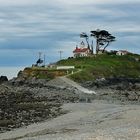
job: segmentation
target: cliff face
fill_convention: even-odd
[[[63,76],[67,74],[67,70],[63,70],[49,69],[37,67],[33,67],[31,68],[25,68],[22,72],[21,70],[18,74],[18,78],[22,78],[20,77],[25,78],[30,78],[28,77],[32,78],[41,79],[45,79],[50,80],[55,78],[59,76]]]

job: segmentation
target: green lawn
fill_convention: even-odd
[[[138,55],[127,55],[123,56],[109,55],[99,55],[95,57],[73,58],[67,59],[66,60],[62,60],[57,63],[59,65],[73,65],[77,68],[83,70],[78,73],[76,73],[70,76],[72,79],[79,82],[91,80],[99,78],[114,77],[125,77],[136,78],[140,77],[140,61],[136,61],[135,58],[139,58],[140,60],[140,56]]]

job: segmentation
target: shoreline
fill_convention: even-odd
[[[8,76],[6,77],[10,80],[14,78],[15,77],[17,77],[17,75],[20,70],[24,70],[25,67],[21,66],[23,67],[19,66],[19,67],[10,66],[12,67],[7,66],[6,68],[6,66],[2,67],[1,65],[0,70],[0,76]]]
[[[66,114],[60,116],[51,120],[40,123],[34,124],[8,132],[0,134],[0,140],[10,140],[14,139],[19,140],[32,140],[30,139],[37,140],[45,140],[43,139],[52,140],[72,140],[70,139],[77,140],[87,139],[102,140],[106,140],[110,139],[113,140],[121,138],[134,140],[138,140],[138,139],[140,135],[140,130],[138,126],[140,122],[139,115],[140,106],[134,105],[123,105],[109,104],[103,101],[101,101],[101,102],[97,100],[92,103],[74,103],[64,104],[63,107],[64,110],[68,110],[70,111]]]

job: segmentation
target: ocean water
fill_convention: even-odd
[[[1,75],[6,76],[9,78],[7,79],[12,79],[13,77],[17,77],[17,75],[19,71],[24,69],[26,67],[0,67],[0,76],[3,76]]]

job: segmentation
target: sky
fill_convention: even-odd
[[[76,46],[82,41],[79,36],[80,32],[85,32],[89,35],[91,30],[102,29],[106,30],[116,37],[116,41],[111,44],[108,48],[109,50],[113,49],[118,50],[126,50],[130,51],[134,53],[140,53],[140,0],[116,0],[118,1],[110,0],[0,0],[0,67],[17,67],[30,66],[35,63],[38,58],[38,53],[41,52],[46,55],[46,63],[51,63],[59,60],[59,51],[63,51],[62,58],[66,58],[72,56],[72,52]],[[95,45],[95,39],[94,41],[94,47]]]

